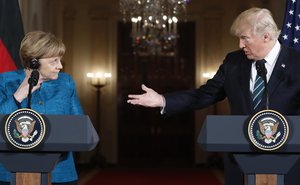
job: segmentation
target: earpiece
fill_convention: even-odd
[[[29,68],[37,70],[40,66],[40,64],[38,60],[39,59],[33,58],[30,63],[30,64]]]

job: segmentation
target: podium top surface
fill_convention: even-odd
[[[200,134],[198,138],[198,142],[204,150],[211,152],[219,152],[248,153],[261,151],[253,146],[248,137],[247,130],[248,123],[250,119],[249,116],[215,115],[208,115],[203,124]],[[285,116],[285,117],[289,124],[289,136],[285,144],[278,150],[269,152],[270,153],[299,153],[300,151],[300,134],[300,116]]]
[[[88,116],[86,115],[42,115],[46,123],[47,130],[44,139],[38,146],[34,148],[29,150],[30,152],[35,151],[39,152],[42,151],[56,152],[73,151],[88,151],[92,150],[96,146],[99,141],[99,138]],[[5,122],[7,115],[0,115],[1,125],[0,147],[0,151],[12,151],[16,150],[18,151],[20,150],[14,147],[8,142],[4,133],[4,128]]]

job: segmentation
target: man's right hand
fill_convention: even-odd
[[[149,88],[143,84],[142,83],[141,89],[146,92],[142,94],[129,94],[128,97],[127,103],[133,104],[134,105],[138,105],[148,107],[164,107],[165,105],[165,100],[163,96],[155,91],[153,89]]]

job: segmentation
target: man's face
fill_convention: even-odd
[[[258,60],[264,58],[265,54],[266,46],[265,40],[263,35],[255,35],[249,30],[251,29],[247,29],[241,33],[239,37],[239,46],[245,53],[248,59],[253,60]]]
[[[43,58],[39,59],[40,65],[40,66],[39,70],[41,79],[46,80],[44,81],[51,80],[56,80],[58,78],[58,74],[63,67],[61,63],[61,58],[59,57],[53,57],[51,58]]]

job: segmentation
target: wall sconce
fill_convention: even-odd
[[[213,78],[216,73],[217,72],[204,72],[202,75],[202,77],[206,79],[210,79]]]
[[[90,84],[97,88],[99,87],[99,88],[103,87],[108,83],[108,79],[111,78],[111,73],[102,73],[99,72],[95,73],[87,73],[86,75],[90,80]]]

